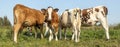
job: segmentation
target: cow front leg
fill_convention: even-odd
[[[58,41],[58,36],[57,38],[58,32],[58,27],[56,27],[55,30],[55,40]]]
[[[58,41],[58,37],[57,36],[58,32],[56,32],[55,35],[55,40]]]
[[[78,35],[77,39],[78,37],[78,41],[79,43],[79,39],[81,31],[82,30],[78,29]]]
[[[78,41],[79,43],[79,39],[81,31],[81,23],[79,23],[78,27],[77,25],[78,37]]]
[[[75,32],[74,30],[75,34],[74,32],[75,38],[75,42],[78,42],[78,32],[76,28],[75,27]]]
[[[49,29],[47,23],[45,23],[46,30],[44,36],[46,36],[48,32]]]
[[[51,29],[49,29],[50,34],[49,39],[49,43],[53,38],[53,34]]]

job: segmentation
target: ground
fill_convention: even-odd
[[[100,27],[101,28],[87,28],[85,27],[81,29],[81,34],[79,38],[80,40],[80,42],[76,43],[75,42],[71,40],[71,36],[72,36],[70,31],[72,30],[68,29],[67,30],[67,37],[68,37],[66,41],[62,36],[62,39],[57,41],[56,42],[54,38],[51,42],[48,41],[48,37],[46,37],[42,39],[40,37],[36,38],[35,39],[33,34],[32,36],[26,35],[27,31],[25,30],[23,30],[23,31],[19,33],[18,38],[18,42],[17,44],[13,42],[13,31],[11,27],[0,27],[0,47],[120,47],[120,28],[113,28],[111,27],[109,32],[110,34],[110,40],[106,40],[105,34],[104,30]],[[62,33],[63,35],[63,32]]]

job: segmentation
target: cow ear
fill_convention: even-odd
[[[55,12],[59,12],[57,11],[60,9],[56,8],[54,10]]]
[[[69,13],[68,11],[68,15],[71,15],[70,11]]]
[[[43,8],[43,9],[40,10],[44,13],[45,11],[46,13],[46,9]]]
[[[81,10],[79,8],[78,12],[81,13]]]
[[[69,11],[69,9],[64,10],[67,11]]]

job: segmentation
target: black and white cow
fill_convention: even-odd
[[[107,39],[111,38],[109,36],[109,30],[107,18],[108,10],[105,6],[97,6],[92,8],[83,9],[81,13],[82,17],[81,15],[82,20],[82,24],[94,25],[98,22],[100,22],[105,30],[106,35]]]

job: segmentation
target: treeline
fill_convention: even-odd
[[[0,17],[0,26],[11,26],[11,24],[8,18],[7,17],[7,16],[2,17],[4,18]]]
[[[112,27],[115,29],[120,29],[120,23],[114,26]]]

